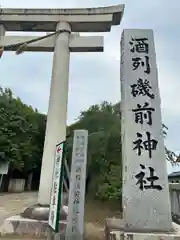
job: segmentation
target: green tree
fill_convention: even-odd
[[[0,88],[0,126],[1,124],[0,133],[0,162],[9,162],[10,171],[17,169],[23,172],[26,172],[40,165],[40,161],[42,152],[42,145],[44,140],[45,120],[45,115],[39,114],[37,110],[33,110],[32,106],[28,106],[22,102],[20,98],[14,97],[12,92],[9,88],[4,89]]]
[[[87,173],[91,180],[91,193],[97,197],[104,200],[109,199],[116,199],[120,197],[121,181],[121,137],[120,112],[120,108],[119,104],[113,105],[105,101],[99,105],[93,105],[86,111],[82,111],[76,123],[70,126],[68,129],[69,134],[72,136],[73,130],[78,129],[87,129],[89,134],[88,149],[88,162]],[[71,153],[72,147],[69,151]],[[69,153],[69,157],[71,156]]]
[[[170,150],[165,146],[165,152],[166,160],[169,161],[172,165],[176,165],[179,164],[180,161],[179,156],[177,156],[174,152]],[[163,124],[162,127],[163,135],[165,139],[167,136],[168,129],[166,125]]]

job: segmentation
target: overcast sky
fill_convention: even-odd
[[[169,129],[166,143],[170,149],[174,150],[176,153],[180,153],[180,80],[178,76],[180,76],[180,43],[180,17],[179,13],[180,5],[180,0],[173,0],[173,4],[169,4],[169,0],[123,0],[90,0],[86,1],[82,0],[68,0],[64,1],[54,0],[40,0],[36,1],[30,0],[1,0],[1,7],[20,8],[41,8],[92,7],[112,5],[125,3],[125,11],[121,25],[113,27],[111,33],[105,33],[105,51],[102,53],[71,54],[69,103],[68,110],[68,123],[73,122],[75,118],[79,115],[80,111],[86,109],[93,104],[99,103],[104,100],[110,101],[114,103],[120,100],[120,36],[124,28],[150,28],[154,30],[157,59],[162,107],[163,122],[167,125]],[[37,108],[42,112],[46,113],[48,107],[49,89],[51,76],[52,62],[52,54],[48,53],[27,53],[17,56],[13,53],[5,53],[1,59],[0,70],[1,74],[0,81],[0,85],[6,87],[10,87],[16,95],[20,97],[24,102]],[[168,165],[168,171],[172,171],[179,170],[180,168],[173,168]]]

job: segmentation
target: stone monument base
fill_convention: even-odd
[[[22,236],[24,237],[43,238],[48,235],[49,230],[48,221],[39,220],[24,218],[19,215],[15,215],[17,216],[8,217],[10,218],[5,219],[3,224],[0,228],[0,237],[3,236]],[[61,220],[59,224],[59,232],[63,234],[65,232],[67,221],[65,220]]]
[[[180,225],[177,224],[173,222],[173,231],[171,232],[144,232],[140,231],[134,232],[130,231],[125,227],[123,219],[112,219],[108,218],[106,219],[105,220],[105,239],[108,240],[180,240]]]
[[[49,215],[49,205],[44,205],[37,203],[31,206],[30,206],[23,211],[20,215],[21,217],[25,218],[38,220],[43,221],[48,221]],[[68,207],[68,195],[67,193],[63,193],[62,198],[62,207],[60,209],[60,220],[66,220],[67,216]]]
[[[0,236],[18,236],[38,238],[44,237],[43,238],[49,234],[49,227],[48,223],[49,213],[49,205],[45,205],[39,204],[37,203],[25,209],[20,215],[12,216],[6,219],[5,219],[3,224],[0,228]],[[64,192],[62,200],[62,206],[60,210],[59,235],[60,234],[64,236],[67,223],[67,219],[68,209],[67,204],[68,206],[68,194]]]
[[[23,211],[20,215],[22,218],[26,218],[31,219],[42,221],[48,221],[49,217],[49,205],[46,205],[37,204],[30,206]],[[60,210],[60,220],[65,220],[67,219],[68,207],[69,206],[63,205]]]

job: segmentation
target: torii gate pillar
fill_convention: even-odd
[[[50,92],[49,105],[46,128],[43,156],[42,162],[40,184],[38,198],[38,203],[45,204],[49,203],[50,196],[52,183],[53,167],[53,163],[55,151],[55,147],[57,143],[64,141],[66,138],[66,127],[67,111],[68,93],[69,71],[70,52],[69,47],[69,38],[71,31],[70,25],[66,22],[61,22],[57,24],[57,30],[65,31],[56,36],[55,47],[54,51],[53,64],[51,84]]]

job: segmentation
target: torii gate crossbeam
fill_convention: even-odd
[[[61,9],[18,9],[0,8],[0,23],[3,23],[7,31],[28,31],[51,32],[55,31],[58,22],[66,22],[70,23],[72,32],[106,32],[110,31],[112,25],[119,25],[122,18],[124,9],[124,4],[119,5],[104,7],[93,8]]]
[[[101,36],[81,36],[77,34],[71,34],[70,37],[69,42],[69,46],[70,52],[103,52],[103,37]],[[56,35],[49,37],[42,40],[36,41],[27,45],[26,51],[31,52],[53,52],[55,47]],[[23,42],[27,42],[31,40],[35,40],[40,36],[32,36],[34,37],[28,36],[2,36],[0,39],[0,46],[4,48],[5,48],[6,51],[16,51],[17,49],[16,45],[17,45]]]

